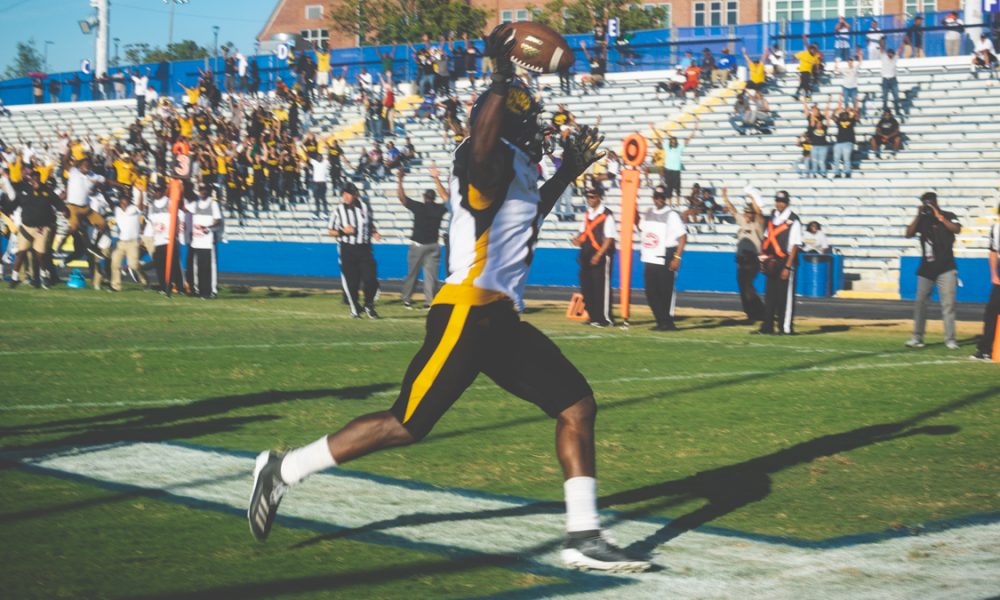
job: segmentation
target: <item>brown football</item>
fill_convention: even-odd
[[[511,60],[517,66],[536,73],[552,73],[564,69],[568,69],[575,61],[575,56],[573,51],[562,35],[546,25],[539,23],[527,21],[508,24],[509,30],[514,34],[515,44],[511,53]]]

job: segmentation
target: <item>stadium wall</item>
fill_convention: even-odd
[[[329,243],[248,241],[233,240],[226,243],[219,250],[219,272],[322,277],[338,277],[340,273],[337,245]],[[722,252],[688,251],[676,285],[678,290],[738,293],[734,254]],[[578,250],[571,248],[540,248],[535,251],[528,284],[533,285],[575,287],[579,285],[577,256]],[[380,279],[404,279],[406,272],[408,246],[399,244],[376,244],[374,247]],[[633,261],[632,288],[644,289],[643,265],[636,250]],[[618,267],[616,263],[613,275],[613,287],[619,286]],[[762,293],[764,283],[762,275],[757,277],[756,285]],[[834,276],[834,291],[842,286],[841,278]],[[800,278],[800,294],[804,289],[805,280]],[[838,265],[842,260],[841,256],[835,256]],[[442,280],[445,274],[442,260]],[[843,270],[834,268],[835,273]]]
[[[965,302],[986,303],[989,299],[992,286],[990,278],[988,260],[984,258],[955,258],[958,266],[959,283],[957,291],[957,302]],[[899,287],[901,298],[913,300],[916,294],[917,280],[916,274],[920,261],[919,257],[908,256],[901,258]],[[933,298],[936,302],[939,298],[935,288]]]

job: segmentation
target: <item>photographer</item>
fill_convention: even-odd
[[[436,166],[432,166],[430,173],[444,202],[437,203],[435,189],[424,189],[422,201],[415,201],[406,195],[403,186],[405,168],[398,169],[397,192],[399,201],[402,206],[413,213],[414,221],[407,260],[408,268],[402,291],[402,300],[405,308],[412,309],[412,294],[421,268],[423,273],[424,308],[428,310],[438,287],[438,274],[440,267],[440,256],[439,233],[442,220],[447,211],[447,193],[440,182]]]
[[[926,192],[920,197],[921,205],[916,216],[906,229],[906,238],[912,238],[919,235],[922,255],[917,274],[917,288],[914,311],[914,325],[912,338],[904,344],[911,348],[924,348],[924,338],[927,303],[936,284],[940,296],[945,332],[945,347],[951,350],[959,349],[955,336],[955,299],[957,284],[957,268],[953,252],[955,237],[962,229],[955,214],[938,209],[936,192]]]

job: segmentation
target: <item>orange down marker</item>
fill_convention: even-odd
[[[630,302],[633,234],[636,223],[638,193],[641,175],[639,169],[643,163],[647,152],[647,141],[640,133],[633,133],[624,138],[622,154],[626,167],[622,175],[621,186],[621,225],[619,250],[620,290],[620,302],[623,321],[627,326],[630,313]]]

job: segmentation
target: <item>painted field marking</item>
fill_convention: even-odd
[[[1000,566],[1000,522],[830,549],[817,549],[698,531],[687,532],[658,547],[652,561],[663,570],[640,575],[614,576],[611,590],[592,580],[612,579],[595,574],[560,595],[587,598],[730,598],[855,598],[863,596],[886,598],[980,598],[995,593]],[[539,504],[532,501],[457,489],[447,489],[335,469],[314,476],[292,489],[283,501],[276,528],[289,518],[314,524],[320,530],[341,529],[336,536],[370,542],[373,534],[384,543],[398,546],[516,557],[558,571],[561,567],[558,557],[564,519],[560,503]],[[253,459],[246,454],[165,443],[136,443],[71,450],[39,457],[19,457],[23,465],[52,474],[86,479],[102,484],[166,491],[176,501],[243,511],[248,503]],[[616,521],[611,530],[623,546],[653,537],[669,522],[665,519],[625,520],[620,513],[604,514]],[[246,544],[255,544],[247,530]]]
[[[910,362],[824,366],[767,370],[741,371],[718,371],[672,375],[628,377],[590,381],[592,385],[615,384],[632,382],[679,381],[734,377],[776,376],[804,373],[834,373],[842,371],[850,371],[874,369],[892,369],[906,367],[928,366],[948,364],[973,365],[977,363],[956,358]],[[0,405],[0,412],[40,410],[67,408],[112,408],[162,405],[166,406],[192,404],[205,399],[194,399],[172,398],[174,399],[98,402],[77,402],[70,399],[62,402],[20,405]],[[475,383],[467,389],[471,390],[499,390],[493,383]],[[397,396],[398,389],[371,393],[369,398]]]

